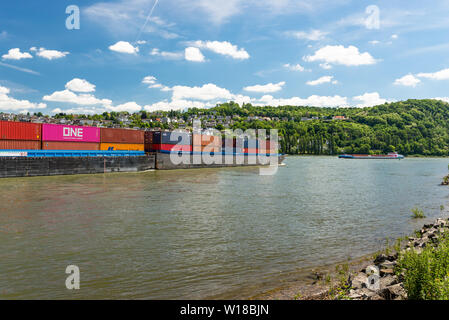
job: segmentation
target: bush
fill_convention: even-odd
[[[402,253],[399,259],[397,272],[404,274],[404,287],[408,295],[408,299],[417,300],[449,300],[449,239],[446,235],[440,242],[437,248],[429,246],[425,248],[419,253],[413,249]]]

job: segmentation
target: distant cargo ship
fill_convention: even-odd
[[[397,153],[389,153],[386,155],[373,155],[353,154],[347,154],[339,155],[339,158],[348,159],[396,159],[401,160],[399,159],[404,159],[404,156]]]

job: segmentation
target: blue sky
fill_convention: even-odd
[[[431,4],[421,1],[301,0],[196,0],[148,0],[80,1],[50,0],[30,1],[19,0],[0,2],[0,112],[91,113],[110,111],[166,110],[190,107],[211,107],[217,103],[231,100],[259,105],[276,105],[355,106],[362,107],[411,98],[436,98],[448,101],[449,61],[449,1],[435,0]],[[66,7],[74,4],[80,8],[80,29],[66,29]]]

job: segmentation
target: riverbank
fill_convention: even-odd
[[[405,300],[409,298],[414,299],[447,299],[449,292],[449,280],[447,274],[449,263],[446,258],[446,254],[449,249],[449,219],[438,218],[435,222],[425,224],[411,236],[397,239],[394,245],[386,247],[383,252],[341,264],[310,270],[309,282],[297,282],[281,288],[253,297],[253,299],[282,300]]]

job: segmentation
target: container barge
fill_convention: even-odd
[[[404,159],[404,156],[397,153],[389,153],[386,155],[369,155],[353,154],[349,154],[339,155],[339,158],[346,159],[394,159],[399,160]]]
[[[152,131],[92,127],[0,121],[0,177],[17,177],[86,174],[116,172],[137,172],[155,169],[160,170],[185,169],[194,168],[266,165],[274,156],[278,164],[283,161],[285,155],[278,154],[277,142],[266,140],[243,138],[228,138],[200,133],[178,132]],[[204,154],[215,161],[204,160]],[[172,160],[182,158],[182,162]]]

